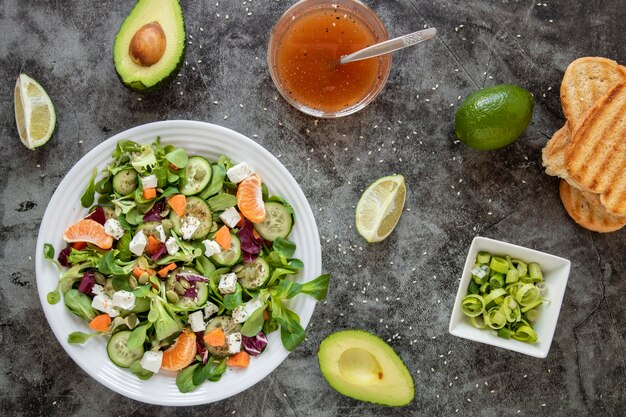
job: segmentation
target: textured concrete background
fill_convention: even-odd
[[[390,82],[381,96],[363,112],[338,121],[315,120],[292,109],[277,93],[267,72],[265,52],[270,28],[292,1],[183,1],[189,41],[186,62],[177,81],[155,94],[144,96],[127,91],[117,80],[111,56],[114,35],[133,1],[1,0],[0,5],[0,149],[3,178],[0,182],[0,414],[8,416],[173,415],[306,416],[453,415],[622,416],[626,407],[626,230],[601,236],[582,229],[569,219],[559,201],[556,179],[542,173],[540,149],[563,122],[558,93],[562,73],[570,61],[584,55],[606,56],[626,64],[625,40],[626,18],[623,0],[427,1],[407,0],[367,1],[396,36],[429,25],[440,30],[436,40],[395,54]],[[89,150],[113,134],[139,124],[166,119],[195,119],[223,125],[253,138],[279,157],[299,182],[313,207],[321,232],[325,270],[334,274],[328,301],[318,304],[307,339],[275,372],[253,388],[218,404],[182,409],[147,406],[113,393],[85,374],[59,346],[43,316],[35,287],[34,248],[41,217],[53,192],[69,168]],[[572,270],[550,354],[544,361],[452,337],[446,332],[458,279],[471,239],[477,235],[501,239],[571,259]],[[390,409],[350,400],[333,391],[320,375],[315,354],[320,341],[331,332],[348,328],[365,328],[389,340],[411,370],[416,384],[416,400],[406,408]],[[532,125],[514,145],[497,152],[479,153],[453,141],[453,117],[460,100],[478,87],[505,82],[517,84],[533,92],[537,100]],[[398,172],[407,176],[409,191],[405,212],[396,230],[384,243],[366,246],[353,227],[353,209],[363,188],[378,177]],[[27,151],[19,142],[13,117],[12,98],[15,77],[22,71],[41,81],[57,107],[58,129],[50,143],[38,151]]]

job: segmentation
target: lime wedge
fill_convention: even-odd
[[[380,242],[391,234],[399,220],[403,210],[406,194],[406,186],[404,178],[402,175],[385,176],[377,180],[365,190],[360,199],[356,208],[356,224],[357,230],[362,237],[370,243]]]
[[[20,74],[17,79],[14,94],[15,117],[19,135],[22,142],[28,149],[34,149],[43,145],[49,140],[53,133],[56,125],[56,117],[54,107],[48,95],[40,84],[25,74]]]

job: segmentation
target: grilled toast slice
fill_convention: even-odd
[[[566,148],[565,155],[566,168],[569,174],[569,179],[582,190],[600,194],[600,200],[609,213],[620,216],[626,216],[626,82],[616,86],[607,94],[597,101],[594,105],[585,115],[573,132],[572,139]]]
[[[562,178],[568,178],[568,173],[565,164],[565,150],[571,139],[571,133],[567,122],[564,126],[555,133],[542,150],[542,160],[545,171],[548,175],[561,177]]]
[[[616,85],[626,81],[626,68],[621,66],[616,62],[609,59],[597,57],[583,57],[572,62],[566,70],[560,88],[560,94],[563,112],[572,130],[578,125],[584,115],[598,99],[605,95]]]
[[[564,180],[561,180],[559,188],[561,200],[567,212],[574,221],[586,229],[597,232],[606,233],[615,231],[620,229],[626,225],[626,217],[619,217],[608,213],[601,203],[598,195],[580,190],[572,186]]]

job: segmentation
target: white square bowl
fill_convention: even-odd
[[[449,326],[449,331],[452,335],[514,351],[539,358],[545,358],[549,351],[556,326],[569,274],[571,264],[569,260],[542,252],[504,242],[482,237],[474,237],[465,264],[458,290]],[[507,255],[528,262],[537,262],[541,267],[547,289],[544,295],[545,301],[539,308],[539,316],[533,327],[538,337],[538,341],[533,344],[498,337],[495,331],[475,328],[462,311],[461,306],[462,299],[466,296],[469,283],[471,279],[471,269],[475,263],[477,252],[484,251],[497,256],[503,256]]]

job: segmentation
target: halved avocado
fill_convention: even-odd
[[[370,333],[358,330],[349,330],[333,333],[321,342],[318,354],[318,358],[321,371],[329,384],[341,394],[358,400],[370,402],[388,406],[403,406],[408,404],[414,399],[414,383],[411,375],[401,359],[390,346],[381,339]]]
[[[186,45],[184,19],[181,7],[178,0],[139,0],[122,24],[116,36],[113,51],[115,68],[122,83],[130,89],[146,92],[157,89],[177,75],[183,63]]]

